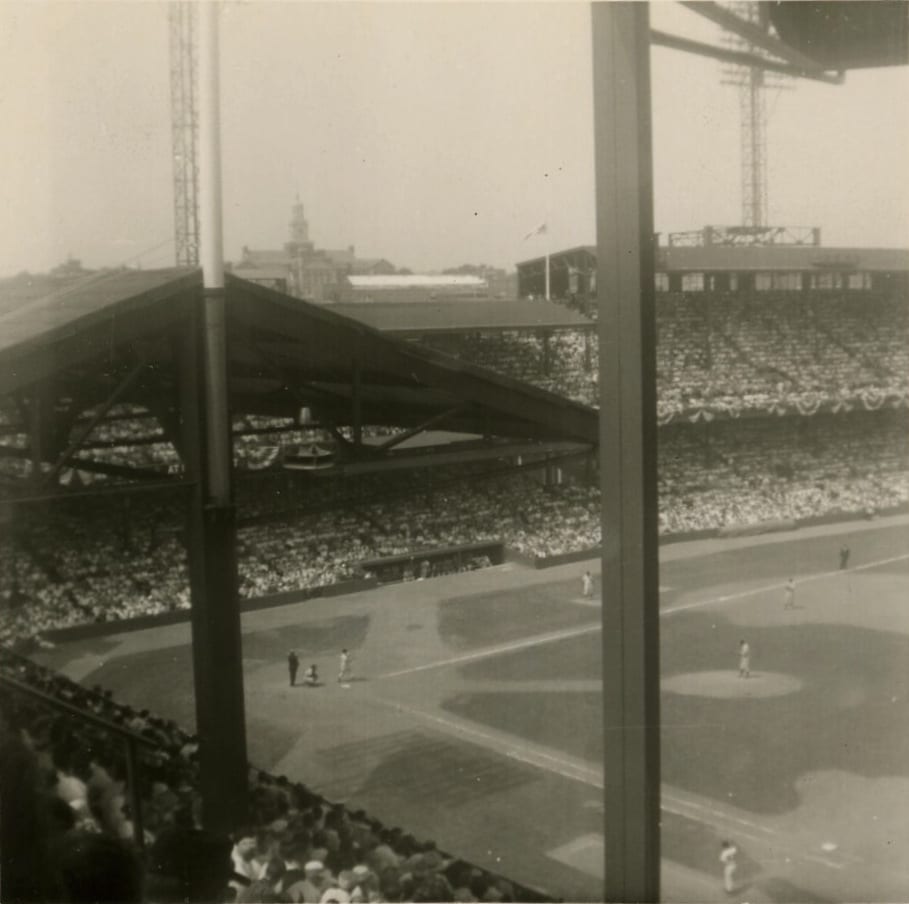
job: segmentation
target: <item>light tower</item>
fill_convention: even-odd
[[[758,229],[767,226],[767,153],[766,130],[767,120],[766,93],[769,88],[783,88],[788,77],[754,66],[725,64],[723,68],[723,83],[739,88],[740,111],[742,225]],[[724,6],[740,19],[768,33],[770,26],[766,5],[752,0],[733,0]],[[731,49],[761,55],[761,50],[740,35],[725,30],[722,41]]]
[[[174,213],[176,265],[181,266],[199,266],[198,160],[198,110],[197,10],[194,2],[172,2],[169,7],[169,37]]]

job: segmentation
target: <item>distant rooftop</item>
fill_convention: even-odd
[[[356,288],[380,290],[386,289],[458,287],[476,289],[486,288],[487,284],[486,280],[475,276],[413,274],[415,275],[374,275],[352,276],[348,277],[351,286]]]
[[[807,245],[775,245],[735,246],[711,245],[705,246],[660,248],[657,253],[657,269],[662,271],[783,270],[825,270],[890,272],[909,271],[909,249],[849,248],[822,247]]]
[[[592,321],[583,315],[562,305],[545,300],[434,300],[421,303],[407,302],[340,303],[331,305],[333,311],[364,323],[385,332],[403,333],[414,332],[458,332],[476,330],[583,328],[592,326]]]
[[[244,247],[242,259],[239,264],[241,266],[257,266],[273,264],[278,265],[291,263],[294,254],[286,250],[282,249],[252,249]]]
[[[661,246],[657,249],[655,267],[658,272],[680,272],[782,270],[829,270],[885,272],[909,272],[909,248],[843,248],[793,244],[739,245],[712,244],[702,245]],[[596,259],[597,247],[590,245],[550,252],[550,261],[556,264],[561,260],[574,258],[583,253]],[[517,263],[518,268],[545,267],[545,258],[539,257]]]
[[[247,266],[240,264],[232,267],[230,271],[236,276],[254,281],[265,280],[287,280],[289,271],[287,267],[275,266]]]

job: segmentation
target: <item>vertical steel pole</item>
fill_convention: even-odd
[[[205,319],[206,345],[205,349],[207,426],[209,462],[207,484],[209,497],[220,504],[230,504],[230,452],[227,395],[225,390],[226,372],[226,345],[222,215],[219,76],[220,64],[218,18],[220,7],[219,2],[209,2],[200,6],[200,218],[201,240],[200,255],[205,293]]]
[[[362,444],[362,368],[359,360],[355,358],[352,362],[352,418],[353,440],[354,444],[358,446]]]
[[[187,313],[188,323],[182,335],[181,402],[186,468],[196,481],[189,515],[190,581],[192,597],[193,660],[203,817],[207,828],[229,832],[247,819],[247,764],[241,632],[238,593],[236,549],[236,519],[232,496],[231,444],[227,384],[226,317],[221,225],[221,192],[218,17],[219,3],[200,4],[200,257],[203,268],[203,297],[194,299]]]
[[[48,429],[49,419],[52,415],[53,399],[49,381],[45,380],[34,385],[28,411],[29,451],[32,471],[28,478],[37,485],[41,484],[44,479],[42,464],[51,454],[48,444]]]
[[[654,253],[649,42],[649,6],[642,2],[593,3],[592,7],[600,361],[600,476],[602,492],[603,694],[604,735],[605,871],[604,902],[649,902],[659,900],[660,822],[658,574],[656,465],[657,443],[655,369]]]

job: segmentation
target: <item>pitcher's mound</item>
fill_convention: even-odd
[[[749,678],[741,678],[735,670],[686,673],[665,678],[661,683],[662,689],[669,692],[684,695],[723,698],[753,698],[781,696],[795,692],[803,686],[799,679],[781,673],[769,672],[753,672]]]

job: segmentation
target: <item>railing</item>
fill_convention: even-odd
[[[0,672],[0,688],[25,696],[38,703],[83,721],[122,740],[126,747],[127,777],[135,843],[142,849],[144,842],[144,833],[139,786],[139,766],[138,749],[140,745],[151,748],[160,748],[160,744],[139,734],[31,687]],[[519,900],[531,902],[551,902],[560,900],[541,890],[507,880],[514,888]],[[42,671],[47,671],[29,659],[5,647],[0,647],[0,659],[18,663]],[[108,702],[108,698],[82,687],[84,695]],[[439,852],[445,859],[461,860],[444,851]],[[482,869],[483,874],[496,878],[498,874]],[[264,772],[251,764],[250,769],[255,772]]]
[[[0,674],[0,685],[4,690],[27,697],[41,705],[50,708],[95,727],[108,734],[118,737],[124,743],[126,759],[128,792],[134,837],[137,847],[142,850],[144,843],[144,832],[141,797],[139,790],[139,766],[138,750],[140,746],[158,748],[157,743],[135,732],[67,703],[8,676]],[[4,650],[3,655],[29,662],[10,651]]]

